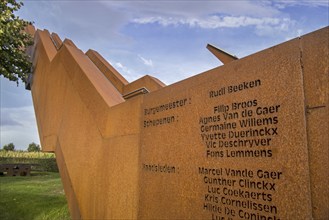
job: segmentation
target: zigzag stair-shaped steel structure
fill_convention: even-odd
[[[97,52],[89,49],[85,54],[69,39],[62,41],[57,34],[29,27],[28,31],[34,36],[34,45],[27,49],[33,63],[33,73],[30,78],[27,87],[31,89],[40,139],[43,151],[55,153],[72,219],[152,219],[159,218],[170,219],[175,218],[184,219],[211,218],[211,213],[205,209],[205,184],[200,171],[202,166],[217,167],[232,167],[236,169],[261,167],[282,172],[284,178],[276,181],[279,186],[278,191],[273,194],[273,204],[278,208],[277,215],[283,218],[295,217],[300,219],[311,218],[320,219],[328,214],[328,137],[319,134],[328,134],[328,46],[328,27],[323,29],[244,58],[239,59],[211,46],[211,50],[218,58],[225,57],[225,65],[218,67],[172,85],[167,86],[158,79],[148,75],[130,83]],[[224,104],[231,105],[235,100],[246,101],[255,99],[258,105],[277,104],[282,112],[277,113],[279,137],[271,137],[275,146],[269,146],[264,150],[266,159],[216,159],[208,156],[200,135],[204,131],[202,125],[202,117],[209,117],[215,120],[213,115]],[[294,202],[285,196],[294,192]]]

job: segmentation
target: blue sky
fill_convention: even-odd
[[[256,52],[329,25],[328,10],[329,0],[267,0],[261,1],[255,0],[249,1],[245,0],[179,1],[170,0],[160,1],[53,1],[27,0],[17,14],[22,18],[33,22],[38,29],[47,29],[51,32],[56,32],[62,39],[69,38],[80,48],[85,52],[89,49],[95,49],[105,58],[130,82],[144,75],[148,74],[156,77],[168,85],[213,68],[222,64],[206,49],[207,42],[217,46],[241,58]],[[16,87],[16,84],[1,77],[1,147],[5,144],[13,142],[17,149],[26,149],[30,142],[40,143],[37,131],[30,92],[25,90],[23,86]]]

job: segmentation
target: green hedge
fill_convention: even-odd
[[[41,171],[54,172],[58,172],[58,168],[57,166],[56,159],[54,158],[31,158],[13,157],[0,157],[0,164],[22,163],[34,164],[38,164],[36,166],[32,166],[32,171]]]

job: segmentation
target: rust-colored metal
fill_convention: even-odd
[[[224,64],[226,64],[238,59],[235,55],[232,55],[229,53],[210,44],[208,44],[206,48],[216,57]]]
[[[61,41],[58,36],[38,29],[34,34],[35,44],[32,48],[33,76],[30,84],[42,150],[55,153],[72,219],[225,219],[255,216],[264,219],[326,219],[329,213],[328,138],[328,72],[329,48],[328,27],[239,60],[211,46],[207,46],[225,65],[218,67],[167,87],[155,77],[145,76],[130,83],[97,52],[90,50],[85,54],[70,40]],[[250,192],[251,198],[239,198],[240,190]],[[263,189],[242,184],[252,182],[263,184]],[[252,136],[258,128],[260,132],[267,130],[266,135]],[[214,179],[224,181],[222,185],[216,184]],[[264,184],[273,186],[274,190],[267,189]],[[240,124],[246,123],[251,126],[244,127]],[[242,136],[234,138],[232,134]]]

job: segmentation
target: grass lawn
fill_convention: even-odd
[[[66,200],[60,178],[59,173],[43,172],[32,172],[30,176],[20,176],[12,177],[0,176],[0,220],[51,220],[65,220],[70,218]]]

